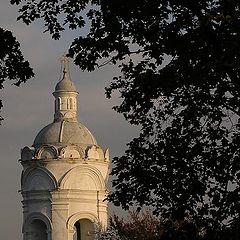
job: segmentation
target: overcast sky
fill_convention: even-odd
[[[63,35],[60,41],[53,41],[48,34],[43,34],[43,28],[41,24],[36,24],[27,26],[20,22],[16,22],[17,14],[17,8],[9,4],[9,0],[1,0],[0,7],[0,27],[13,31],[21,45],[25,58],[29,60],[34,70],[36,76],[25,84],[18,88],[9,84],[1,91],[4,107],[1,114],[5,119],[0,127],[0,154],[1,152],[0,182],[1,186],[0,191],[0,227],[1,239],[8,239],[10,240],[21,239],[22,212],[21,203],[21,196],[18,192],[20,185],[21,166],[18,161],[20,157],[20,149],[26,146],[31,146],[36,135],[44,126],[52,122],[53,118],[53,105],[54,99],[52,95],[53,90],[61,75],[59,58],[68,48],[74,35],[68,33]],[[78,120],[85,124],[94,135],[101,146],[110,148],[111,157],[121,155],[126,147],[125,146],[130,139],[136,135],[137,131],[136,127],[131,126],[125,121],[121,115],[114,112],[111,108],[119,102],[117,96],[111,100],[105,99],[104,88],[110,83],[112,76],[117,75],[117,70],[112,67],[105,67],[90,73],[86,72],[82,72],[75,66],[71,63],[70,68],[71,78],[74,82],[79,92],[78,101]]]

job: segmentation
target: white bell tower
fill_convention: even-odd
[[[107,224],[107,201],[104,201],[107,191],[106,184],[108,180],[109,156],[109,150],[103,150],[97,143],[94,137],[88,129],[77,120],[77,103],[76,98],[78,93],[73,83],[69,78],[68,73],[68,61],[66,57],[63,58],[64,67],[62,80],[56,86],[53,94],[55,98],[55,108],[54,121],[42,129],[36,137],[31,147],[26,146],[22,149],[20,161],[23,167],[21,179],[21,192],[23,199],[23,240],[88,240],[95,239],[100,225],[103,229]]]

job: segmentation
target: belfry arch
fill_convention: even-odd
[[[93,222],[92,222],[88,219],[79,219],[79,220],[75,222],[74,227],[73,236],[73,240],[93,240],[95,237],[96,232],[95,227]]]
[[[23,240],[52,240],[51,236],[52,228],[51,222],[49,218],[41,213],[37,212],[33,212],[26,218],[22,230],[24,235]]]
[[[71,236],[70,239],[73,240],[90,240],[95,239],[96,234],[97,234],[99,222],[98,218],[94,213],[84,212],[78,212],[70,217],[67,222],[67,228]]]

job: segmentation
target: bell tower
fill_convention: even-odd
[[[55,100],[55,110],[53,122],[42,129],[37,135],[32,146],[26,146],[21,151],[21,157],[20,161],[23,167],[21,179],[21,192],[23,199],[23,225],[22,229],[23,235],[23,240],[88,240],[95,239],[100,225],[104,229],[107,224],[107,201],[104,201],[107,191],[106,184],[108,180],[109,156],[109,149],[103,150],[97,143],[96,139],[88,129],[81,123],[77,119],[77,102],[76,98],[78,93],[73,83],[69,78],[68,69],[68,60],[65,56],[63,59],[63,75],[62,80],[58,82],[53,93]]]

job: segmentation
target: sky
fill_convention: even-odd
[[[68,48],[72,40],[76,35],[70,32],[65,33],[59,41],[54,41],[47,33],[43,33],[44,29],[42,24],[38,23],[28,26],[20,22],[15,21],[18,15],[16,6],[11,6],[8,0],[1,0],[0,7],[0,27],[11,30],[21,44],[21,49],[25,58],[29,61],[35,72],[35,77],[19,87],[13,86],[10,83],[6,84],[4,89],[0,91],[4,106],[0,114],[5,118],[0,127],[0,209],[0,225],[1,239],[21,239],[22,213],[21,196],[19,192],[20,188],[21,165],[18,160],[20,159],[20,149],[26,146],[31,146],[37,133],[45,126],[53,121],[54,101],[52,93],[56,84],[60,79],[61,75],[61,70],[60,59],[63,54]],[[112,107],[121,101],[116,93],[112,99],[106,99],[105,94],[104,87],[108,86],[113,76],[118,76],[118,70],[112,66],[106,66],[93,72],[82,72],[78,67],[71,63],[69,68],[71,79],[77,87],[79,93],[78,100],[78,118],[93,134],[96,137],[98,144],[104,148],[109,147],[110,151],[111,157],[118,156],[124,153],[127,144],[133,137],[137,135],[138,129],[130,125],[124,120],[123,116],[113,111]]]

